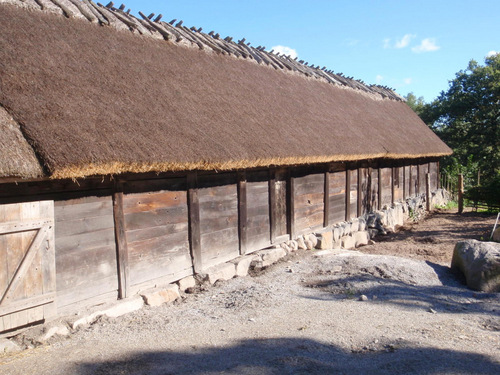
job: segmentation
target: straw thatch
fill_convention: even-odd
[[[409,158],[442,156],[451,152],[404,102],[381,97],[398,98],[381,89],[359,89],[351,80],[342,85],[323,79],[310,78],[293,70],[273,69],[266,65],[199,50],[94,25],[86,20],[66,18],[43,12],[32,12],[7,4],[0,4],[0,102],[19,123],[52,177],[78,177],[95,174],[200,169],[228,169],[376,158]]]
[[[22,134],[18,125],[0,105],[0,177],[8,177],[34,178],[42,176],[43,171],[33,151]]]

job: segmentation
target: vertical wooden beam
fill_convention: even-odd
[[[427,173],[426,176],[426,209],[429,213],[431,210],[431,201],[430,203],[431,197],[431,192],[430,177],[430,173]]]
[[[403,177],[402,181],[403,187],[403,201],[405,201],[407,197],[407,193],[406,182],[406,165],[405,165],[401,168],[403,168]]]
[[[351,217],[351,203],[350,198],[351,178],[351,171],[347,166],[346,168],[346,180],[345,199],[345,203],[346,207],[345,214],[345,221],[349,221]]]
[[[238,196],[238,206],[239,224],[238,228],[239,233],[240,255],[246,254],[247,250],[247,205],[246,172],[242,171],[238,173],[238,182],[237,186]]]
[[[399,171],[398,168],[394,167],[392,167],[391,170],[391,205],[394,205],[395,201],[395,174],[400,172]],[[399,180],[399,174],[398,176],[398,182]]]
[[[193,271],[197,273],[201,272],[202,266],[202,259],[200,225],[200,210],[198,194],[198,181],[196,172],[190,172],[187,176],[188,198],[189,228],[189,235],[190,249],[193,266]]]
[[[329,225],[330,207],[329,191],[330,181],[330,174],[329,169],[330,165],[327,170],[324,174],[324,222],[323,226],[326,227]]]
[[[277,225],[277,214],[276,191],[276,171],[274,167],[269,170],[269,211],[270,225],[270,238],[271,244],[275,243],[276,239]]]
[[[377,209],[380,210],[381,210],[382,206],[382,172],[381,174],[382,169],[379,165],[378,170],[378,205]]]
[[[362,215],[362,171],[360,167],[358,167],[357,170],[358,177],[357,184],[357,217],[363,216]]]
[[[419,195],[421,192],[420,180],[421,178],[421,165],[419,164],[417,164],[417,183],[415,195]]]
[[[411,197],[412,195],[412,191],[413,191],[412,187],[413,183],[412,178],[412,167],[413,167],[410,163],[409,167],[408,186],[409,187],[408,196]]]
[[[123,208],[123,183],[119,181],[115,185],[115,189],[113,193],[113,207],[114,223],[117,258],[118,284],[118,297],[122,299],[128,297],[130,293],[129,261],[128,245],[126,237],[124,213]]]
[[[288,187],[287,192],[287,208],[288,206],[287,215],[287,229],[291,239],[295,239],[295,215],[294,202],[295,198],[294,179],[290,168],[288,171],[287,183]]]
[[[439,159],[436,163],[437,181],[437,189],[441,189],[442,188],[441,181],[440,164]]]
[[[464,193],[464,187],[463,174],[459,174],[458,177],[458,212],[459,214],[463,213]]]

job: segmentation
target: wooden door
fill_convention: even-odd
[[[35,202],[0,205],[0,334],[7,332],[34,322],[42,321],[51,316],[55,315],[55,265],[54,234],[54,208],[53,201],[41,201]]]

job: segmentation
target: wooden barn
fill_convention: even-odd
[[[135,17],[122,7],[104,6],[85,0],[0,0],[0,231],[0,334],[53,317],[73,313],[81,307],[128,297],[152,286],[174,282],[235,258],[356,218],[426,192],[425,175],[430,174],[432,191],[438,188],[439,157],[452,152],[417,116],[396,93],[386,88],[364,83],[240,41],[161,20],[158,15]]]

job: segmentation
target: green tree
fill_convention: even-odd
[[[446,92],[443,91],[437,99],[423,108],[419,114],[422,118],[453,150],[454,154],[443,161],[449,172],[463,173],[469,176],[477,175],[477,170],[481,170],[482,178],[481,182],[498,185],[500,180],[500,53],[485,59],[484,67],[472,59],[466,69],[457,73]]]
[[[424,100],[424,97],[421,96],[417,98],[417,97],[413,92],[409,92],[404,98],[406,99],[406,104],[416,113],[420,116],[424,109],[426,104]]]

